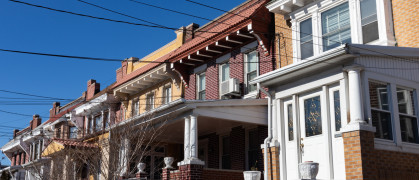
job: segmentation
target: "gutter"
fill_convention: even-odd
[[[257,83],[257,89],[262,93],[268,96],[268,136],[264,141],[264,145],[263,143],[264,149],[264,180],[268,180],[268,153],[267,149],[268,147],[268,143],[270,143],[273,137],[272,134],[272,98],[271,94],[267,92],[267,91],[260,87],[260,83]]]

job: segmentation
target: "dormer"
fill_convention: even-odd
[[[293,44],[293,56],[294,62],[313,59],[324,52],[330,51],[335,48],[346,43],[391,46],[395,45],[393,29],[393,24],[390,0],[273,0],[266,6],[270,12],[281,14],[290,19],[292,26],[292,38]]]

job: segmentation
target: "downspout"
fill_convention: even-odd
[[[267,91],[260,87],[260,83],[257,83],[257,89],[268,97],[268,136],[264,141],[264,180],[268,180],[268,152],[267,147],[268,149],[268,143],[270,143],[272,139],[272,118],[271,120],[272,114],[272,96]]]

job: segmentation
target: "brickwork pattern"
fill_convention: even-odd
[[[218,169],[219,167],[219,135],[215,134],[217,133],[212,133],[207,135],[199,137],[199,139],[203,139],[208,138],[208,162],[204,162],[206,163],[208,168],[213,168]]]
[[[185,99],[189,100],[193,100],[196,99],[196,75],[192,73],[192,74],[189,75],[189,83],[188,87],[185,87]]]
[[[275,53],[277,61],[277,66],[275,67],[283,67],[293,63],[293,58],[292,37],[292,32],[290,24],[285,20],[284,16],[279,14],[275,14],[275,33],[279,35],[276,36],[275,45]]]
[[[230,156],[231,164],[231,169],[234,170],[241,170],[245,169],[245,129],[240,126],[232,128],[232,129],[230,133],[230,148],[231,152]]]
[[[213,169],[204,169],[203,174],[203,180],[243,180],[243,172],[241,171],[221,170]]]
[[[419,7],[419,2],[416,0],[393,0],[392,3],[393,17],[395,36],[398,46],[405,47],[419,47],[419,15],[418,11]]]
[[[219,72],[218,67],[220,67],[216,64],[216,60],[215,59],[207,63],[206,78],[206,99],[212,99],[210,100],[219,99]]]
[[[349,179],[378,179],[382,180],[403,179],[419,179],[419,154],[414,154],[394,151],[378,150],[374,148],[374,132],[356,131],[353,132],[343,133],[342,137],[344,141],[345,158],[346,178]]]
[[[272,147],[268,148],[268,180],[279,180],[280,178],[280,174],[279,153],[279,147]],[[264,153],[264,149],[262,149],[262,153]],[[262,168],[261,170],[263,170]]]
[[[243,95],[244,89],[244,64],[241,62],[244,62],[244,58],[242,53],[240,53],[240,49],[233,49],[231,53],[231,58],[229,59],[230,65],[230,78],[235,78],[239,79],[241,95]]]
[[[179,167],[179,168],[181,175],[181,180],[203,180],[202,176],[203,174],[203,167],[202,165],[188,164],[189,165],[184,165]]]

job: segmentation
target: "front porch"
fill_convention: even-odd
[[[160,119],[168,118],[164,130],[158,139],[159,149],[160,152],[152,152],[149,156],[141,158],[141,163],[145,163],[146,167],[143,173],[137,173],[135,178],[156,180],[158,179],[173,180],[196,179],[243,179],[243,171],[252,169],[263,170],[263,155],[260,147],[267,135],[267,99],[254,99],[250,100],[195,101],[191,102],[186,102],[172,108],[177,109],[163,116],[154,115]],[[171,168],[164,168],[164,157],[173,157],[174,162]],[[139,172],[137,168],[135,172]]]

